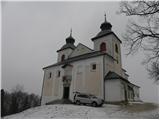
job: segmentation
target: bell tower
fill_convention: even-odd
[[[71,28],[70,35],[70,36],[66,38],[66,44],[62,46],[59,50],[57,50],[58,55],[58,59],[57,62],[61,62],[68,58],[68,57],[72,51],[76,48],[74,44],[75,40],[72,36],[72,30]]]
[[[101,31],[93,38],[92,39],[93,43],[94,41],[94,50],[97,51],[105,52],[109,54],[111,54],[111,41],[110,43],[111,39],[111,38],[109,34],[112,33],[112,29],[111,31],[112,27],[112,26],[106,19],[106,13],[104,16],[104,21],[100,26]]]
[[[117,36],[112,30],[112,26],[110,22],[108,22],[106,18],[106,13],[104,16],[104,21],[100,26],[101,31],[94,37],[90,40],[92,40],[94,44],[94,50],[97,51],[103,52],[111,56],[115,59],[114,63],[117,68],[120,69],[121,67],[121,49],[120,47],[121,41]]]

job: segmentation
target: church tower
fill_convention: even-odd
[[[100,51],[109,53],[110,51],[108,43],[110,38],[106,37],[106,36],[112,32],[111,30],[112,26],[108,21],[107,23],[106,17],[106,13],[105,15],[105,19],[103,23],[102,23],[100,27],[101,31],[95,36],[97,37],[92,38],[92,40],[94,43],[94,50],[96,51]]]
[[[112,30],[112,26],[111,23],[106,20],[106,13],[104,17],[104,22],[102,23],[100,27],[101,31],[93,38],[92,39],[93,43],[94,41],[94,50],[96,51],[100,51],[105,53],[111,56],[115,59],[114,64],[114,66],[115,70],[119,70],[118,71],[117,73],[121,74],[121,69],[120,69],[122,65],[121,64],[121,46],[120,48],[121,41]]]
[[[68,58],[68,57],[72,51],[76,48],[74,44],[75,42],[75,40],[72,36],[72,30],[71,28],[70,35],[67,39],[66,37],[66,44],[62,46],[59,50],[57,50],[58,55],[58,59],[57,62],[61,62]]]

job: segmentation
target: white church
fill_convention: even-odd
[[[79,92],[92,94],[97,96],[105,100],[105,102],[121,102],[138,101],[140,100],[139,93],[139,89],[140,87],[132,83],[128,79],[129,75],[127,74],[125,69],[122,68],[121,53],[121,40],[117,36],[112,30],[112,25],[107,21],[105,15],[105,20],[100,27],[101,31],[97,35],[91,39],[94,45],[93,49],[86,46],[80,43],[76,46],[74,44],[75,40],[72,36],[72,32],[66,40],[66,43],[57,51],[58,55],[58,58],[56,63],[43,68],[44,72],[43,86],[42,87],[41,106],[52,101],[60,99],[68,99],[72,101],[74,96],[74,92]]]

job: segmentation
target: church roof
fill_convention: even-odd
[[[100,31],[96,36],[91,39],[93,41],[99,38],[103,37],[107,35],[112,34],[120,41],[121,44],[122,42],[114,32],[110,30],[102,30],[104,31]]]
[[[92,37],[92,41],[96,39],[110,34],[113,33],[111,30],[102,30],[104,31],[100,31],[93,39]]]
[[[88,47],[81,43],[79,43],[76,47],[71,53],[68,57],[70,58],[73,57],[85,54],[92,52],[96,52],[94,50]],[[78,52],[79,52],[79,53],[78,54]]]
[[[105,80],[114,79],[122,79],[127,81],[129,81],[116,73],[111,71],[109,71],[105,77]]]
[[[72,62],[81,60],[90,58],[99,56],[103,55],[107,55],[108,56],[112,59],[115,60],[113,57],[106,53],[98,51],[93,51],[95,52],[92,52],[85,54],[73,57],[67,59],[61,62],[56,63],[49,66],[42,68],[44,69],[49,68],[55,66],[61,65]]]
[[[120,79],[126,82],[135,86],[140,87],[132,83],[126,79],[114,72],[110,71],[109,71],[105,77],[104,80],[118,79]]]
[[[68,43],[64,45],[58,50],[56,51],[58,52],[65,49],[70,48],[74,50],[76,47],[74,44]]]

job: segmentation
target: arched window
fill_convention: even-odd
[[[100,51],[103,51],[101,52],[106,51],[106,42],[105,44],[104,42],[100,44]]]
[[[61,61],[64,61],[65,57],[65,55],[62,55],[61,57]]]
[[[115,50],[117,54],[118,52],[118,46],[119,45],[115,44]]]

